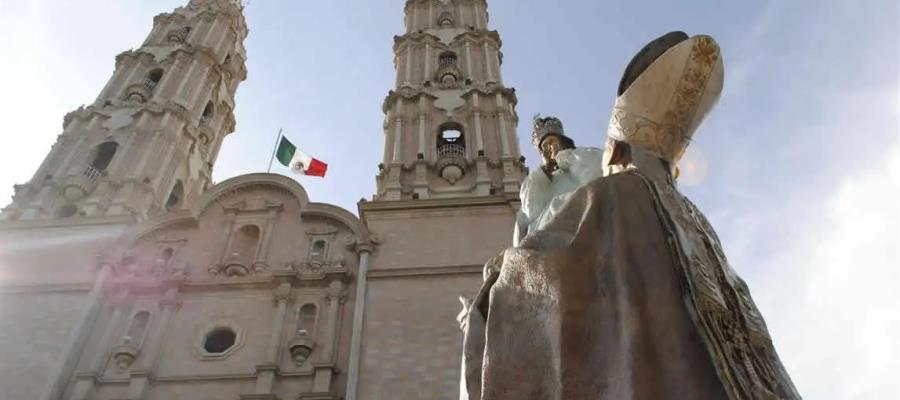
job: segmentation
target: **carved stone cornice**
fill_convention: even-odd
[[[374,253],[375,249],[383,242],[379,234],[371,233],[365,237],[349,237],[345,239],[345,244],[358,254],[363,252]],[[362,204],[366,203],[360,203],[360,209],[362,209]]]
[[[438,99],[436,94],[440,89],[427,88],[421,85],[417,85],[416,87],[406,86],[390,91],[384,100],[382,107],[383,112],[386,114],[392,109],[394,104],[400,99],[406,100],[412,102],[416,102],[425,97],[433,99]],[[472,93],[476,93],[486,96],[490,96],[499,93],[514,107],[518,102],[516,92],[514,88],[508,88],[500,84],[486,84],[476,83],[464,87],[462,97],[469,97]],[[384,121],[388,125],[390,121]]]
[[[134,109],[134,114],[131,115],[132,119],[136,120],[140,117],[139,113],[146,112],[160,115],[166,112],[168,112],[184,121],[191,121],[192,116],[189,111],[179,104],[172,101],[166,101],[162,102],[150,101],[139,103],[122,100],[110,99],[109,105],[99,108],[92,105],[84,108],[80,108],[67,114],[65,121],[64,129],[75,120],[86,122],[93,116],[100,116],[108,119],[114,110],[125,109]]]
[[[168,289],[159,302],[160,308],[164,310],[167,309],[172,310],[176,310],[180,308],[182,304],[182,298],[179,292],[173,289]]]
[[[498,49],[502,47],[502,41],[498,32],[494,30],[469,30],[456,36],[450,44],[452,47],[454,44],[467,42],[480,44],[486,41],[495,45]]]
[[[393,51],[395,55],[399,54],[403,47],[409,44],[431,44],[437,47],[441,47],[449,49],[447,45],[443,43],[439,37],[433,34],[426,32],[417,32],[412,32],[401,35],[395,35],[393,39],[394,40]]]
[[[438,99],[434,95],[424,91],[421,87],[417,89],[408,86],[398,89],[397,91],[391,90],[383,101],[382,110],[386,115],[398,99],[404,99],[413,102],[419,101],[420,97],[428,97],[434,99]]]
[[[330,304],[331,302],[336,301],[340,304],[345,304],[348,298],[348,294],[346,290],[335,290],[329,289],[325,296],[326,301]]]
[[[274,291],[273,298],[276,304],[282,302],[287,303],[291,303],[295,298],[292,289],[291,285],[288,283],[283,283]]]

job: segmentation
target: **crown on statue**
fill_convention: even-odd
[[[566,138],[562,122],[558,118],[550,116],[541,118],[539,114],[534,116],[533,123],[532,142],[534,146],[539,148],[542,140],[549,134],[555,134]]]

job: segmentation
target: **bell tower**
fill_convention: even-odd
[[[501,41],[498,32],[489,29],[486,0],[407,0],[404,9],[405,33],[394,38],[395,87],[383,102],[385,147],[377,178],[377,191],[372,201],[359,202],[359,215],[379,240],[378,250],[372,253],[370,265],[358,272],[356,297],[366,301],[355,313],[347,379],[347,400],[391,398],[459,399],[461,339],[456,318],[461,308],[458,296],[476,293],[482,281],[483,264],[511,244],[519,202],[519,188],[526,173],[517,138],[516,92],[503,84],[501,72]]]
[[[239,83],[246,78],[244,40],[248,32],[240,2],[235,0],[191,0],[187,6],[156,16],[152,30],[140,47],[117,55],[114,73],[93,104],[80,107],[64,116],[62,133],[30,181],[16,186],[12,204],[0,211],[0,220],[39,220],[102,217],[125,217],[136,223],[161,213],[185,207],[209,186],[211,171],[224,137],[235,130],[234,97]]]
[[[405,7],[405,33],[394,38],[395,89],[390,91],[383,103],[385,144],[383,163],[379,165],[376,200],[395,200],[476,197],[503,194],[517,194],[526,169],[519,149],[516,131],[518,120],[515,107],[517,101],[515,89],[504,87],[501,74],[502,54],[500,50],[502,43],[497,32],[488,29],[487,3],[483,0],[409,0]]]

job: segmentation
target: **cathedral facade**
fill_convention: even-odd
[[[117,55],[115,72],[94,102],[65,115],[62,133],[30,181],[16,186],[13,201],[0,212],[0,379],[2,398],[55,400],[270,399],[458,399],[461,339],[456,317],[461,308],[458,295],[474,293],[482,280],[482,264],[510,244],[521,180],[527,173],[517,139],[516,94],[501,82],[501,37],[489,28],[485,0],[408,0],[405,5],[405,31],[394,38],[395,87],[383,101],[385,145],[382,163],[377,168],[377,194],[359,203],[357,213],[313,200],[295,180],[275,174],[248,174],[214,184],[210,176],[222,143],[235,128],[234,95],[247,74],[243,42],[248,33],[241,4],[234,0],[192,0],[185,6],[157,16],[143,46]]]

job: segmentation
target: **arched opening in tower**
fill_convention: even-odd
[[[454,123],[450,123],[440,126],[437,142],[437,153],[439,158],[446,156],[455,155],[464,157],[465,153],[465,136],[461,125]]]
[[[101,172],[105,171],[111,162],[118,149],[118,143],[114,142],[105,142],[94,148],[92,160],[90,166],[96,171]]]
[[[183,184],[181,180],[177,180],[170,193],[165,205],[166,210],[170,211],[177,208],[181,205],[184,195],[184,191]]]

